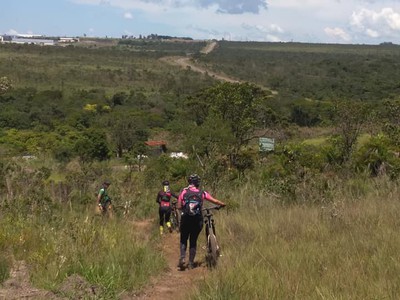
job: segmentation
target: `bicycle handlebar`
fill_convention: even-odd
[[[214,206],[202,208],[202,211],[213,210],[218,210],[223,207],[225,206],[215,205]]]

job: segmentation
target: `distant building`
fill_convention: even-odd
[[[59,43],[72,43],[79,42],[79,38],[65,37],[60,37],[58,40]]]
[[[173,158],[184,159],[188,159],[189,157],[186,153],[180,152],[171,152],[169,156],[169,157]]]
[[[32,44],[44,46],[51,46],[55,45],[55,41],[51,39],[30,38],[26,38],[17,36],[13,36],[5,35],[3,36],[2,37],[2,42],[5,43],[25,44]]]
[[[161,153],[166,153],[167,150],[166,143],[165,141],[148,141],[144,143],[150,148],[150,150],[151,154],[158,155],[163,154]]]
[[[3,42],[11,42],[12,38],[13,37],[8,35],[5,35],[1,36],[2,43]]]

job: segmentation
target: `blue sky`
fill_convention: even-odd
[[[124,35],[136,36],[153,34],[187,37],[198,39],[222,39],[242,41],[285,41],[325,43],[368,44],[378,44],[382,42],[392,42],[400,45],[400,0],[0,0],[0,34],[40,34],[48,36],[73,36],[120,37]]]

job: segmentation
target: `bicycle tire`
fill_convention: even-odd
[[[176,222],[177,227],[176,225],[176,230],[179,234],[180,230],[180,216],[178,212],[175,212]]]
[[[210,233],[208,237],[208,265],[211,269],[212,268],[216,267],[217,263],[218,255],[218,249],[216,236],[212,233]]]
[[[172,228],[172,230],[174,230],[178,232],[179,232],[179,224],[175,213],[173,211],[170,218],[170,220]]]

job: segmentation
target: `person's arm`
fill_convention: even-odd
[[[178,197],[177,204],[177,208],[180,210],[182,210],[182,207],[183,197],[186,192],[185,188],[184,190],[181,191]]]
[[[97,205],[100,206],[101,206],[101,200],[104,192],[103,189],[101,189],[98,194],[97,199]]]
[[[211,196],[208,192],[204,192],[204,195],[206,200],[211,202],[222,207],[227,206],[223,202]]]
[[[156,201],[159,205],[161,201],[160,198],[160,192],[158,192],[157,195]]]

